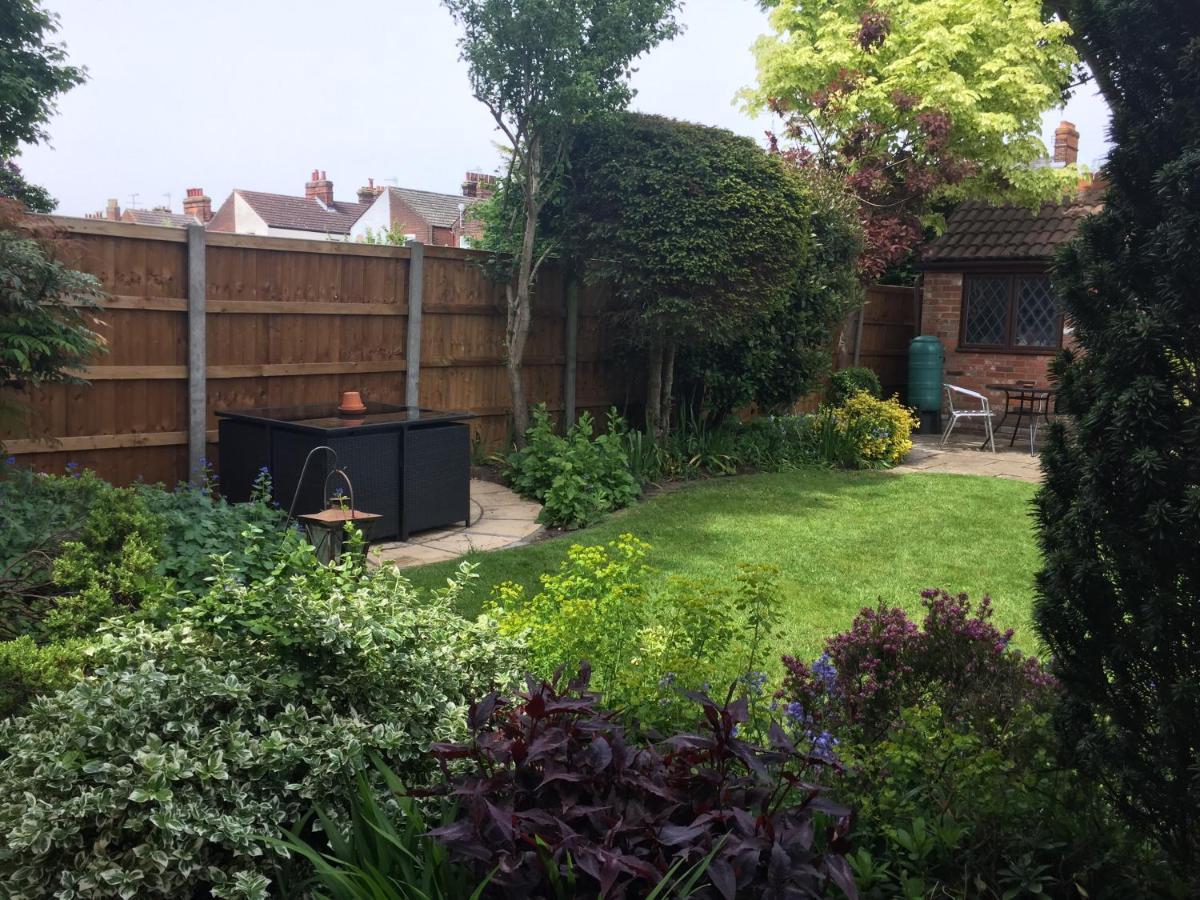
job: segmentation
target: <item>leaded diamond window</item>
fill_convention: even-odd
[[[1013,344],[1024,347],[1057,347],[1061,336],[1060,314],[1049,277],[1043,276],[1023,276],[1018,279],[1017,320]]]
[[[967,282],[966,303],[966,319],[964,327],[964,340],[967,344],[985,346],[1004,346],[1009,315],[1009,298],[1010,286],[1008,277],[989,277],[972,278]]]
[[[1052,350],[1061,346],[1062,326],[1061,314],[1049,277],[1043,274],[1017,273],[1013,274],[970,274],[965,277],[962,317],[961,345],[966,348],[1009,350]]]

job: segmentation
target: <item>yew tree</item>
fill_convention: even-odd
[[[552,247],[538,244],[538,223],[543,209],[557,189],[566,157],[570,128],[603,113],[624,108],[634,95],[629,83],[632,63],[641,55],[678,31],[674,18],[677,0],[442,0],[463,30],[459,44],[475,97],[486,106],[509,145],[508,164],[502,183],[512,214],[495,217],[489,226],[506,228],[505,236],[493,235],[493,242],[505,239],[511,250],[512,267],[507,282],[506,366],[513,408],[513,428],[520,443],[528,426],[528,409],[522,378],[522,360],[531,322],[531,298],[540,265]]]
[[[1061,102],[1078,60],[1065,22],[1043,16],[1041,0],[760,0],[770,12],[771,33],[756,42],[758,84],[745,95],[750,108],[778,112],[785,124],[774,145],[796,164],[835,172],[859,200],[867,241],[862,263],[864,277],[874,277],[903,258],[922,237],[924,225],[938,225],[937,207],[967,197],[1031,205],[1059,196],[1077,180],[1074,171],[1033,165],[1047,154],[1040,136],[1042,113]]]
[[[1200,896],[1200,6],[1192,0],[1070,0],[1060,5],[1112,111],[1111,137],[1114,144],[1103,172],[1109,184],[1102,212],[1088,219],[1057,261],[1056,278],[1079,348],[1059,361],[1060,411],[1070,417],[1054,427],[1042,460],[1046,480],[1036,499],[1044,566],[1037,579],[1035,619],[1065,693],[1059,717],[1062,738],[1077,764],[1101,779],[1126,814],[1157,836],[1192,890],[1186,896]]]

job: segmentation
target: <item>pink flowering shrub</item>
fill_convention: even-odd
[[[1011,647],[1012,629],[1002,632],[993,624],[990,597],[973,604],[966,594],[950,595],[945,590],[928,589],[921,593],[926,615],[919,627],[900,607],[863,608],[848,630],[827,640],[825,653],[811,665],[788,655],[783,658],[786,674],[779,696],[787,716],[816,733],[840,734],[852,729],[864,737],[882,735],[898,721],[902,710],[932,700],[947,718],[983,728],[1007,719],[1021,705],[1042,706],[1049,701],[1052,678],[1039,661]]]

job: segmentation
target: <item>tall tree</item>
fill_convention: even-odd
[[[0,196],[14,197],[37,211],[48,211],[54,204],[42,189],[29,184],[11,161],[23,143],[36,143],[46,139],[45,126],[54,112],[57,97],[83,82],[86,76],[84,69],[67,64],[64,47],[51,41],[58,28],[58,18],[43,9],[38,0],[6,0],[0,7]]]
[[[513,407],[513,425],[520,442],[528,426],[528,409],[522,377],[522,360],[531,322],[531,296],[539,268],[551,248],[538,248],[538,222],[543,208],[556,189],[568,148],[567,143],[571,127],[603,113],[624,108],[634,94],[629,85],[632,61],[678,31],[674,16],[678,0],[442,0],[464,31],[459,43],[462,59],[467,62],[474,96],[487,107],[512,150],[503,184],[513,207],[511,216],[492,222],[507,225],[514,270],[507,282],[506,366]]]
[[[773,402],[792,389],[801,394],[814,373],[813,359],[804,351],[827,348],[831,324],[858,295],[852,268],[857,247],[855,222],[838,213],[836,198],[819,197],[798,175],[747,138],[719,129],[654,116],[623,114],[577,128],[561,215],[565,240],[576,257],[588,260],[587,275],[610,284],[617,298],[622,334],[645,359],[647,427],[661,436],[669,425],[677,361],[683,361],[692,385],[710,393],[708,410],[719,415],[733,406],[769,395]]]
[[[1066,693],[1059,725],[1078,763],[1107,780],[1116,801],[1138,822],[1153,829],[1190,882],[1194,896],[1200,895],[1200,195],[1200,7],[1192,0],[1071,0],[1056,5],[1065,14],[1113,112],[1111,135],[1114,145],[1103,172],[1110,184],[1103,211],[1083,223],[1078,238],[1059,255],[1055,275],[1081,352],[1065,354],[1058,364],[1060,410],[1071,414],[1071,425],[1055,425],[1043,457],[1045,481],[1036,501],[1044,566],[1037,579],[1036,621]]]
[[[757,42],[758,85],[745,95],[751,108],[773,110],[783,117],[784,127],[776,146],[797,164],[835,171],[859,200],[867,241],[862,264],[864,277],[874,277],[904,257],[922,237],[923,226],[938,223],[937,205],[967,197],[1034,204],[1060,195],[1077,181],[1073,172],[1032,165],[1047,153],[1040,136],[1041,114],[1060,101],[1071,80],[1076,54],[1067,40],[1069,27],[1061,21],[1043,21],[1041,0],[763,0],[774,33]]]

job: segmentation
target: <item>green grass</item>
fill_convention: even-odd
[[[881,599],[915,612],[920,610],[919,590],[929,586],[993,597],[998,626],[1015,628],[1017,644],[1029,652],[1038,649],[1030,618],[1034,575],[1039,563],[1030,510],[1034,484],[980,476],[803,470],[796,472],[707,480],[658,497],[612,516],[597,526],[560,538],[510,550],[470,555],[482,577],[463,602],[463,613],[476,614],[493,584],[510,580],[534,586],[540,573],[556,568],[569,543],[600,543],[628,531],[652,544],[651,564],[664,572],[728,579],[741,562],[774,564],[781,572],[781,602],[787,610],[780,650],[811,658],[819,653],[825,637],[845,628],[860,608]],[[458,563],[446,563],[409,570],[414,583],[427,586],[441,585]]]

